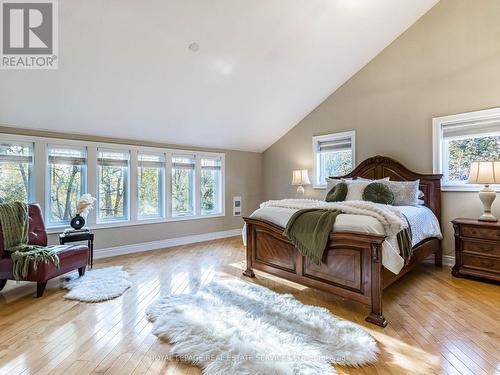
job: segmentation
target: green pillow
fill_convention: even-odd
[[[370,201],[376,203],[391,205],[394,201],[394,195],[388,186],[382,183],[375,182],[371,183],[364,189],[362,197],[364,201]]]
[[[348,190],[348,186],[345,182],[341,182],[341,183],[336,184],[328,193],[325,199],[326,202],[335,202],[344,201],[347,195]]]

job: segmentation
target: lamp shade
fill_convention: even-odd
[[[308,176],[308,172],[305,168],[304,170],[293,170],[292,183],[292,185],[309,185],[310,181]]]
[[[500,161],[482,161],[478,162],[472,162],[469,177],[467,182],[470,184],[496,184],[500,183]]]

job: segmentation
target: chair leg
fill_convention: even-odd
[[[5,280],[1,279],[3,280],[0,280],[0,291],[3,290],[3,289],[5,286],[7,282],[6,278]]]
[[[85,265],[84,267],[82,267],[78,268],[78,272],[80,277],[84,276],[85,275],[86,267]]]
[[[37,292],[36,297],[39,298],[43,296],[47,282],[37,282]]]

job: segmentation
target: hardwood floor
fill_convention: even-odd
[[[95,268],[122,264],[132,277],[135,285],[118,299],[98,304],[88,304],[62,299],[65,291],[60,288],[60,280],[49,281],[44,298],[34,299],[35,285],[28,283],[17,284],[10,281],[0,295],[0,374],[144,374],[201,374],[198,368],[169,359],[169,345],[160,341],[151,334],[151,325],[144,317],[144,309],[161,294],[192,292],[215,277],[240,277],[244,266],[244,253],[239,237],[96,261]],[[331,295],[258,272],[256,279],[251,280],[281,293],[291,292],[303,303],[326,307],[334,314],[367,327],[377,340],[381,349],[380,358],[376,365],[355,369],[336,366],[339,374],[500,374],[500,286],[452,277],[448,266],[438,270],[431,263],[422,265],[386,290],[384,297],[384,311],[391,324],[385,329],[363,322],[368,308]]]

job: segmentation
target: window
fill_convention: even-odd
[[[314,169],[315,173],[314,182],[314,187],[326,187],[326,178],[330,176],[341,176],[351,172],[355,164],[355,131],[344,132],[313,137],[314,162],[315,164]]]
[[[0,134],[0,202],[20,201],[25,202],[39,201],[45,214],[47,226],[51,232],[67,227],[76,210],[77,203],[82,195],[87,193],[97,198],[94,209],[89,214],[85,224],[92,228],[108,228],[162,222],[210,218],[225,215],[225,154],[220,153],[119,144],[7,134]]]
[[[215,158],[202,158],[201,161],[201,214],[204,215],[218,214],[222,212],[222,161],[220,156]]]
[[[189,156],[173,155],[172,158],[171,194],[172,200],[172,217],[191,216],[195,214],[194,207],[195,177],[195,159],[194,155]]]
[[[75,213],[78,201],[82,194],[86,194],[87,162],[87,154],[85,148],[68,148],[56,146],[50,146],[47,148],[48,160],[48,175],[47,194],[48,198],[47,207],[47,215],[49,224],[59,224],[68,223]]]
[[[97,168],[98,190],[97,199],[98,197],[98,221],[103,221],[128,220],[128,180],[130,151],[98,150]]]
[[[33,154],[33,144],[0,144],[0,203],[18,201],[29,203],[27,202],[32,199],[32,186],[31,182],[32,178]]]
[[[464,190],[477,189],[477,187],[466,184],[468,178],[471,162],[476,161],[500,161],[500,109],[488,110],[442,117],[433,119],[434,147],[434,167],[435,173],[443,173],[442,190]]]
[[[139,219],[144,219],[162,217],[163,213],[164,178],[165,162],[165,154],[149,154],[139,153],[138,158],[138,215]]]

